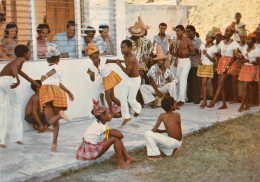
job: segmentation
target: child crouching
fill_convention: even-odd
[[[146,131],[145,134],[145,138],[147,150],[148,159],[153,160],[162,160],[162,156],[161,155],[160,150],[164,152],[167,156],[174,155],[172,156],[177,156],[178,153],[182,144],[182,134],[181,123],[180,114],[178,113],[173,112],[175,109],[174,103],[175,103],[173,98],[171,97],[165,97],[162,101],[161,103],[162,107],[166,112],[161,114],[160,115],[152,131]],[[166,130],[162,130],[158,129],[161,123],[162,122],[163,122]],[[168,136],[161,134],[162,133],[166,133],[169,135]]]
[[[120,140],[124,137],[121,132],[115,129],[109,129],[105,122],[111,121],[112,117],[110,110],[101,105],[94,104],[92,113],[96,118],[88,128],[85,132],[82,143],[78,149],[76,155],[76,159],[81,160],[90,160],[98,158],[104,154],[108,150],[113,143],[114,147],[118,161],[117,169],[118,168],[122,169],[127,168],[132,168],[131,162],[135,162],[140,160],[133,157],[127,152],[122,141]],[[104,137],[104,132],[106,135],[105,140]],[[123,158],[123,157],[125,157],[125,162]]]

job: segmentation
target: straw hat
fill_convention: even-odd
[[[145,34],[145,30],[143,27],[142,29],[139,22],[135,22],[134,26],[129,27],[128,30],[129,33],[134,36],[139,37],[143,36]]]
[[[57,45],[52,43],[48,43],[47,46],[47,51],[45,53],[46,57],[49,58],[53,56],[59,56],[61,54],[59,50]]]
[[[150,26],[144,24],[143,20],[142,20],[141,16],[138,16],[138,21],[140,25],[140,27],[147,30],[150,29]]]
[[[169,55],[165,56],[163,52],[163,50],[161,46],[162,45],[157,45],[156,54],[157,55],[154,59],[153,57],[153,60],[160,60],[169,59]]]

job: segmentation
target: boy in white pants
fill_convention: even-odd
[[[144,135],[146,143],[148,159],[153,160],[162,160],[162,156],[161,155],[160,150],[164,152],[167,156],[171,156],[172,155],[176,157],[179,151],[182,144],[182,136],[181,121],[180,114],[172,111],[176,110],[175,109],[174,103],[175,103],[174,99],[171,97],[165,97],[162,101],[161,103],[162,107],[166,112],[161,114],[160,115],[157,122],[152,130],[153,131],[146,131]],[[158,129],[161,123],[162,122],[163,122],[166,130],[162,130]],[[163,133],[167,133],[167,135],[161,134]]]

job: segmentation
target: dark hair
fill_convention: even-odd
[[[99,33],[101,33],[105,30],[102,29],[108,28],[109,30],[109,26],[106,24],[103,24],[99,25]]]
[[[198,32],[195,32],[196,37],[198,37],[199,39],[200,36]]]
[[[187,27],[186,25],[186,30],[188,29],[191,30],[195,35],[196,31],[196,30],[194,26],[192,25],[188,25]]]
[[[93,27],[89,26],[86,28],[89,30],[85,30],[85,34],[87,34],[91,32],[95,34],[96,32],[96,31]]]
[[[178,25],[174,28],[176,29],[174,30],[179,29],[183,31],[185,31],[185,29],[183,25]]]
[[[51,63],[55,63],[59,60],[60,56],[61,55],[57,56],[52,56],[49,58],[47,58],[47,62],[51,64]]]
[[[68,30],[69,26],[75,26],[75,21],[68,21],[67,24],[67,28]]]
[[[14,50],[14,52],[17,58],[18,57],[24,57],[25,54],[29,52],[29,48],[27,46],[20,44],[21,45],[17,45]]]
[[[35,93],[37,91],[37,87],[35,85],[31,84],[31,88]],[[42,84],[41,80],[33,80],[36,82],[40,85],[42,85]]]
[[[164,97],[161,102],[161,105],[162,107],[166,112],[171,110],[171,106],[173,106],[175,101],[174,102],[174,98],[170,96],[171,97]]]
[[[240,12],[238,12],[234,15],[237,16],[235,15],[240,15],[241,18],[242,16]]]
[[[97,119],[101,121],[101,117],[100,119],[101,116],[105,111],[101,114],[97,116],[94,114],[94,110],[91,111],[91,112],[95,117]]]
[[[39,35],[44,28],[48,29],[48,35],[50,32],[50,28],[48,24],[39,24],[37,28],[37,32]]]
[[[120,43],[122,44],[120,45],[125,44],[127,47],[132,48],[132,42],[129,40],[124,40]]]
[[[256,37],[249,36],[247,36],[251,38],[254,44],[255,44],[256,40]]]
[[[15,23],[11,22],[12,23],[8,23],[5,28],[4,33],[4,38],[8,38],[9,33],[9,29],[13,28],[17,28],[15,37],[13,38],[17,39],[18,29],[18,27]]]
[[[163,26],[167,27],[167,24],[163,22],[158,25],[160,26],[158,27]]]

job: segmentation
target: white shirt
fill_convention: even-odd
[[[247,49],[243,49],[242,53],[245,58],[251,62],[247,62],[243,64],[246,65],[253,65],[252,62],[255,62],[257,57],[260,57],[260,48],[255,47],[255,49],[254,49],[249,52],[247,52]]]
[[[230,43],[226,45],[225,46],[225,41],[223,40],[219,43],[219,47],[221,51],[221,55],[224,56],[233,57],[233,54],[235,50],[239,48],[239,44],[235,41],[234,40]]]
[[[50,66],[51,69],[49,70],[53,70],[53,68],[56,72],[55,74],[49,77],[41,83],[43,84],[41,85],[54,85],[59,86],[61,79],[61,73],[58,65],[56,64],[54,64]]]
[[[95,72],[97,72],[97,75],[99,75],[103,78],[107,77],[112,71],[111,67],[109,66],[111,65],[106,64],[106,60],[100,60],[100,64],[98,70],[96,67],[93,63],[92,61],[92,65],[88,68],[92,71]]]
[[[100,122],[99,122],[95,119],[87,129],[84,134],[84,137],[85,141],[90,142],[92,144],[97,144],[105,139],[105,135],[103,135],[106,129],[106,125],[105,125]]]
[[[207,53],[210,57],[214,58],[214,54],[218,52],[216,51],[218,51],[216,46],[214,45],[210,46],[212,47],[206,48],[205,44],[201,44],[200,48],[201,54],[201,58],[203,66],[204,65],[213,65],[214,63],[210,60],[209,60],[207,56],[203,54],[203,51],[205,48]]]

